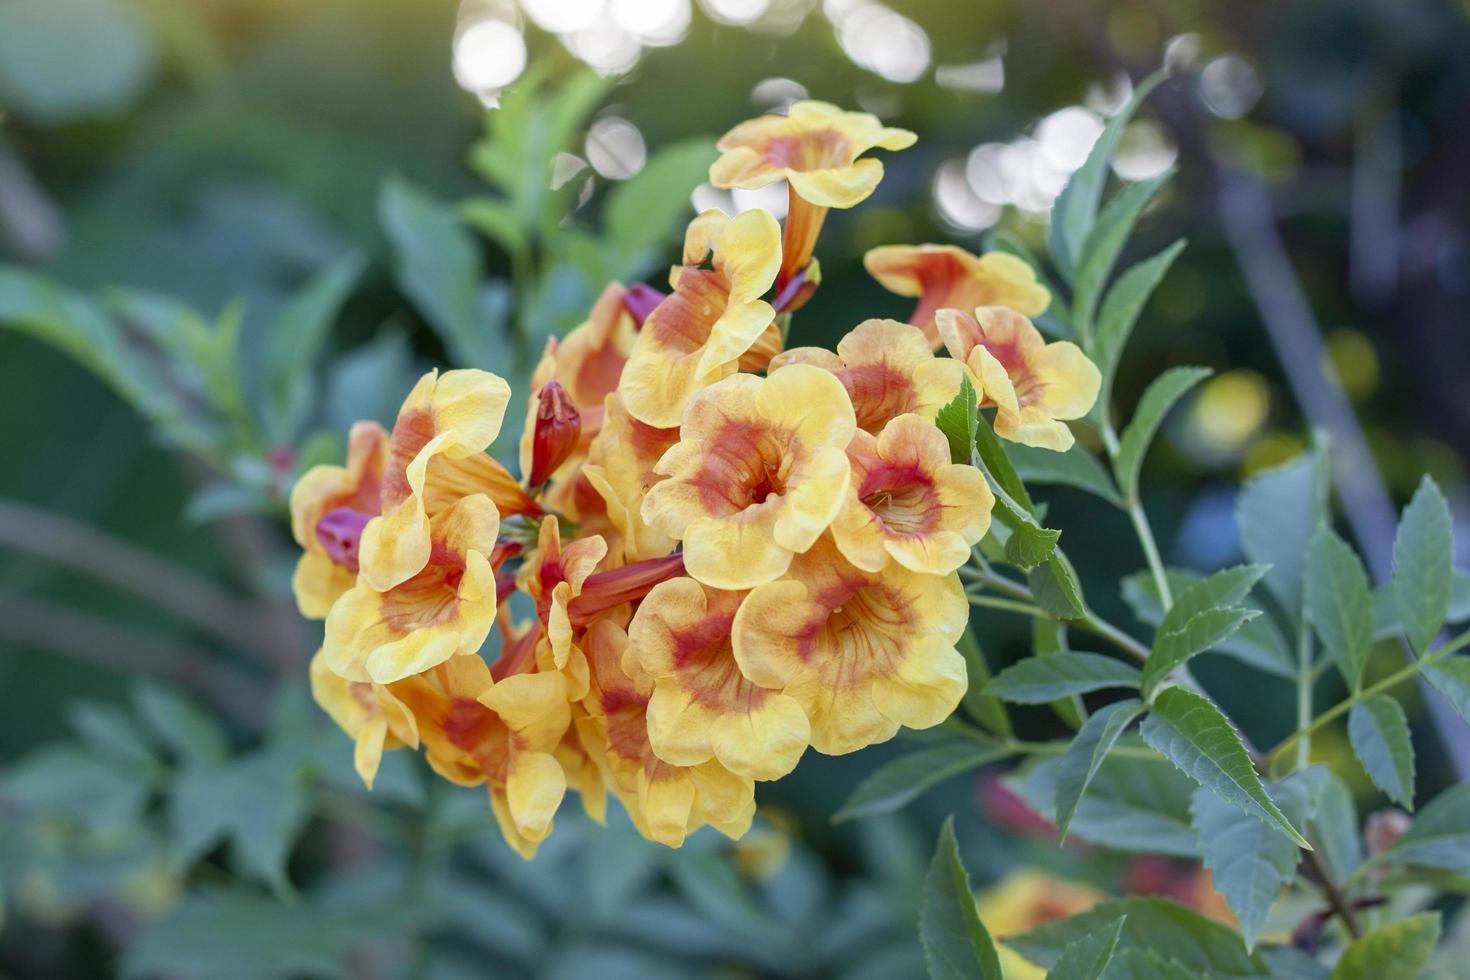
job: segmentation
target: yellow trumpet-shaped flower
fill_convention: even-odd
[[[311,619],[324,619],[335,600],[352,587],[357,577],[361,529],[379,513],[381,486],[388,455],[388,434],[375,422],[356,422],[349,435],[347,466],[317,465],[301,477],[292,489],[290,501],[292,533],[303,550],[293,574],[292,587],[301,613]]]
[[[629,414],[619,394],[607,396],[601,432],[589,450],[588,461],[582,472],[603,501],[608,520],[617,531],[623,559],[628,562],[667,555],[678,544],[676,539],[655,529],[642,519],[641,507],[647,492],[660,478],[655,469],[657,462],[669,448],[679,441],[679,430],[675,428],[661,429],[642,423]]]
[[[798,702],[780,692],[755,686],[742,673],[734,657],[729,633],[744,593],[714,590],[690,578],[677,578],[658,585],[643,599],[628,628],[630,648],[644,671],[655,679],[647,710],[648,734],[653,751],[664,762],[691,767],[715,759],[737,775],[763,780],[777,779],[793,770],[808,742],[811,727]]]
[[[417,573],[382,592],[375,589],[363,579],[334,604],[326,620],[323,658],[333,671],[348,680],[388,684],[436,666],[457,654],[475,654],[488,636],[497,608],[495,574],[488,557],[494,548],[499,521],[495,506],[485,495],[467,496],[430,519],[431,557]]]
[[[771,361],[772,373],[789,364],[803,363],[821,368],[835,375],[846,389],[854,409],[858,428],[876,436],[892,418],[911,412],[933,420],[939,409],[952,400],[959,388],[965,371],[961,363],[947,358],[936,358],[922,336],[910,326],[891,320],[871,319],[857,326],[838,342],[835,353],[819,347],[792,348],[777,355]]]
[[[994,430],[1001,437],[1032,446],[1065,452],[1075,440],[1064,420],[1083,418],[1092,408],[1100,391],[1100,371],[1075,344],[1064,341],[1047,343],[1027,317],[1007,307],[991,306],[977,308],[972,316],[960,310],[944,309],[937,314],[938,330],[952,357],[965,363],[976,379],[983,403],[996,407]]]
[[[743,674],[760,686],[780,690],[799,701],[811,722],[811,746],[825,754],[844,754],[891,738],[901,726],[924,729],[940,723],[952,713],[967,687],[964,659],[953,647],[967,626],[969,606],[956,574],[941,577],[917,574],[895,563],[879,574],[865,572],[846,562],[829,538],[793,560],[787,576],[753,589],[735,616],[732,633],[734,654]]]
[[[832,538],[848,562],[867,572],[880,572],[893,560],[915,572],[937,575],[952,573],[968,560],[971,549],[987,532],[994,499],[983,474],[974,467],[952,463],[948,440],[932,422],[910,413],[892,420],[877,437],[859,431],[847,448],[853,474],[846,503],[832,526]]]
[[[419,743],[417,722],[411,711],[384,685],[348,681],[334,673],[319,650],[312,658],[309,668],[310,687],[315,701],[355,743],[354,762],[356,771],[367,787],[371,789],[384,751],[405,747],[417,748]]]
[[[688,834],[707,824],[735,839],[749,829],[755,810],[753,780],[733,774],[714,758],[695,766],[677,766],[661,760],[651,747],[647,714],[654,683],[629,652],[627,633],[610,618],[601,618],[589,625],[585,641],[593,677],[591,692],[583,702],[585,713],[577,718],[577,729],[587,753],[603,768],[609,789],[622,801],[638,830],[646,837],[670,847],[680,847]]]
[[[978,257],[956,246],[925,244],[881,246],[867,251],[863,262],[869,273],[887,289],[899,295],[919,299],[908,322],[921,328],[932,347],[940,344],[935,315],[943,308],[971,310],[981,306],[1005,306],[1029,317],[1043,313],[1051,302],[1050,292],[1038,282],[1032,266],[1014,255],[994,251]]]
[[[553,819],[567,788],[567,778],[556,756],[572,719],[564,679],[558,672],[522,672],[494,681],[487,665],[478,655],[453,657],[429,671],[394,684],[391,690],[418,718],[419,731],[431,767],[444,778],[463,786],[487,784],[492,810],[508,843],[524,857],[533,857],[537,846],[551,832]]]
[[[723,155],[710,167],[710,180],[714,187],[756,189],[783,179],[788,182],[790,203],[786,223],[783,260],[778,285],[780,290],[808,265],[826,213],[831,208],[851,208],[869,197],[885,173],[881,161],[860,156],[875,147],[895,151],[910,147],[917,139],[911,131],[885,126],[872,114],[845,111],[823,101],[795,101],[786,116],[768,115],[739,124],[724,135],[716,145]]]
[[[554,667],[559,670],[569,668],[579,677],[585,671],[580,663],[572,664],[574,631],[569,612],[570,603],[579,595],[586,580],[608,554],[607,544],[601,536],[593,535],[579,538],[562,545],[557,517],[548,515],[541,523],[537,549],[522,567],[519,577],[521,587],[534,600],[549,643]]]
[[[1005,980],[1043,980],[1047,973],[1004,944],[1004,940],[1058,920],[1085,912],[1104,900],[1106,896],[1086,884],[1071,882],[1042,872],[1021,868],[977,895],[977,911],[986,928],[1001,944],[998,951]]]
[[[643,519],[659,532],[682,540],[685,566],[690,576],[714,588],[746,590],[783,574],[795,555],[807,550],[833,521],[845,498],[851,471],[844,449],[856,430],[854,413],[843,386],[829,372],[798,363],[778,370],[766,379],[740,374],[707,388],[691,402],[680,429],[680,441],[664,454],[655,471],[668,477],[650,487],[642,506]]]
[[[674,292],[656,307],[645,322],[622,375],[620,390],[628,413],[647,425],[664,428],[677,426],[688,402],[699,390],[738,371],[740,363],[767,336],[775,318],[771,305],[760,298],[770,289],[780,262],[780,232],[774,218],[764,210],[749,210],[732,219],[717,211],[707,211],[696,217],[687,230],[682,264],[670,273]],[[712,251],[712,269],[700,268]]]

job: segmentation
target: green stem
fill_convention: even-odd
[[[1173,598],[1163,563],[1152,531],[1146,515],[1138,501],[1134,500],[1129,504],[1128,513],[1135,530],[1160,597],[1162,609],[1166,611],[1172,606]]]
[[[1072,743],[1067,739],[1040,742],[1011,739],[1005,742],[1007,749],[1020,753],[1043,755],[1056,755],[1065,753]],[[1126,758],[1156,760],[1160,758],[1153,750],[1146,747],[1122,744],[1114,746],[1108,755]]]
[[[1312,697],[1313,688],[1311,632],[1304,615],[1299,627],[1298,646],[1297,709],[1297,729],[1301,731],[1307,729],[1311,724],[1313,708]],[[1303,770],[1310,764],[1310,735],[1305,735],[1296,741],[1296,770]]]
[[[1085,616],[1077,619],[1062,619],[1035,605],[1034,596],[1028,587],[993,572],[966,567],[960,569],[962,577],[973,583],[1010,596],[1015,602],[984,596],[975,596],[967,591],[967,595],[973,605],[1000,609],[1037,618],[1050,619],[1093,634],[1107,640],[1127,654],[1141,661],[1147,659],[1149,650],[1125,632],[1089,610]]]

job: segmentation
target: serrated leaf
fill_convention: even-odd
[[[1028,572],[1028,584],[1036,604],[1051,615],[1064,619],[1074,619],[1086,615],[1086,605],[1076,573],[1070,562],[1061,551],[1057,549],[1045,562]]]
[[[1302,584],[1304,560],[1312,536],[1323,521],[1322,488],[1319,479],[1319,462],[1315,454],[1309,453],[1278,467],[1262,472],[1244,487],[1237,498],[1236,517],[1243,551],[1251,561],[1271,566],[1264,579],[1267,589],[1276,597],[1287,614],[1297,619],[1302,608]]]
[[[1448,789],[1425,805],[1415,817],[1409,828],[1383,856],[1385,860],[1402,864],[1438,868],[1461,874],[1470,874],[1470,782]]]
[[[1144,740],[1191,778],[1247,814],[1267,822],[1301,847],[1310,850],[1310,845],[1291,824],[1265,790],[1235,729],[1221,711],[1204,697],[1179,687],[1170,687],[1158,694],[1140,730]]]
[[[1452,570],[1453,528],[1448,506],[1434,481],[1425,475],[1401,517],[1394,545],[1392,588],[1398,617],[1413,648],[1420,653],[1427,651],[1435,636],[1444,624],[1449,607]]]
[[[1053,654],[1026,658],[1000,672],[987,685],[986,692],[1012,702],[1028,704],[1042,704],[1061,698],[1113,687],[1136,687],[1140,673],[1134,668],[1114,658],[1090,653],[1059,652]]]
[[[1241,602],[1269,569],[1262,565],[1238,565],[1218,571],[1204,578],[1186,582],[1180,579],[1175,583],[1184,586],[1176,591],[1173,604],[1157,621],[1160,632],[1173,632],[1183,628],[1200,613],[1224,606],[1234,606]]]
[[[1047,980],[1098,980],[1111,962],[1127,917],[1121,916],[1095,934],[1080,937],[1064,947],[1055,964],[1047,975]]]
[[[1013,733],[1007,709],[999,699],[984,693],[984,688],[991,676],[988,664],[972,628],[967,628],[956,646],[966,662],[968,685],[962,704],[971,717],[995,734],[1008,739]]]
[[[1451,705],[1459,715],[1470,722],[1470,656],[1453,656],[1447,659],[1422,669],[1422,675]]]
[[[1244,624],[1236,633],[1216,645],[1215,652],[1230,655],[1260,670],[1282,677],[1295,679],[1297,669],[1295,658],[1273,617],[1260,616]],[[1163,611],[1156,581],[1150,571],[1145,570],[1124,577],[1120,594],[1139,621],[1157,627],[1162,623]],[[1165,570],[1172,594],[1181,597],[1203,578],[1193,572],[1172,568]],[[1240,568],[1264,566],[1236,566]],[[1180,604],[1176,597],[1175,606]]]
[[[1114,459],[1114,471],[1120,492],[1125,500],[1135,500],[1137,496],[1139,472],[1144,456],[1166,414],[1183,395],[1212,373],[1208,368],[1174,367],[1164,372],[1149,385],[1141,399],[1131,420],[1120,436],[1118,451]]]
[[[959,390],[951,401],[939,409],[934,423],[945,435],[951,450],[952,463],[961,464],[970,464],[975,446],[978,408],[976,393],[967,374],[962,377]]]
[[[1012,753],[1003,743],[986,739],[969,738],[950,740],[919,749],[884,764],[861,781],[832,819],[837,822],[889,813],[902,808],[931,787],[949,778],[976,769]]]
[[[1111,475],[1097,459],[1079,444],[1064,452],[1016,444],[1008,448],[1008,454],[1019,476],[1023,481],[1035,484],[1065,485],[1090,493],[1116,506],[1122,505]]]
[[[1306,606],[1314,630],[1351,689],[1357,691],[1373,642],[1372,600],[1368,577],[1361,561],[1351,547],[1324,524],[1313,537],[1306,556],[1303,587]]]
[[[1004,553],[1007,562],[1023,570],[1028,571],[1048,561],[1053,556],[1061,531],[1053,529],[1040,528],[1028,523],[1019,523],[1006,541]]]
[[[1067,628],[1063,623],[1035,616],[1031,621],[1032,652],[1037,656],[1046,656],[1069,651]],[[1051,700],[1050,708],[1073,731],[1080,729],[1085,717],[1085,709],[1079,695],[1071,695]]]
[[[1167,632],[1161,627],[1142,672],[1143,691],[1147,697],[1179,667],[1195,656],[1215,646],[1238,630],[1245,623],[1259,615],[1258,611],[1236,606],[1201,610],[1181,627]],[[1166,615],[1166,624],[1170,617]]]
[[[919,925],[919,932],[930,977],[934,980],[1004,980],[994,941],[979,918],[968,876],[960,856],[951,816],[943,825],[924,885],[924,896]]]
[[[1124,699],[1101,708],[1089,717],[1062,756],[1056,772],[1055,819],[1061,840],[1065,841],[1070,826],[1086,790],[1118,739],[1132,722],[1147,709],[1138,699]]]
[[[1386,695],[1380,694],[1354,704],[1350,710],[1348,726],[1350,740],[1355,753],[1376,786],[1391,798],[1409,810],[1413,810],[1415,771],[1413,746],[1406,716],[1397,701]]]
[[[1114,955],[1122,958],[1127,950],[1145,950],[1164,962],[1172,961],[1199,977],[1262,977],[1265,965],[1247,950],[1236,932],[1190,909],[1163,898],[1134,897],[1103,902],[1086,912],[1040,926],[1005,942],[1027,959],[1044,966],[1053,966],[1067,946],[1084,936],[1094,935],[1122,916],[1126,918]]]
[[[1072,303],[1073,321],[1081,337],[1090,337],[1098,301],[1117,260],[1141,212],[1157,192],[1173,175],[1172,168],[1157,176],[1125,185],[1103,209],[1083,248]]]
[[[1390,638],[1401,631],[1391,582],[1373,589],[1373,616],[1375,641]],[[1447,624],[1458,624],[1470,619],[1470,572],[1457,568],[1452,571],[1450,586],[1450,601],[1445,620]]]
[[[1199,980],[1200,975],[1174,960],[1167,960],[1144,948],[1129,948],[1117,952],[1108,968],[1108,980]]]
[[[1097,419],[1106,419],[1111,409],[1112,389],[1121,354],[1144,306],[1185,245],[1185,241],[1181,239],[1151,258],[1138,263],[1118,278],[1104,299],[1098,321],[1097,330],[1089,346],[1088,354],[1098,367],[1101,375],[1101,387],[1093,413]]]
[[[1351,943],[1333,968],[1330,980],[1420,980],[1439,940],[1440,930],[1440,916],[1438,912],[1424,912],[1374,930]]]
[[[1030,519],[1034,524],[1037,512],[1035,505],[1010,460],[1003,445],[985,418],[977,413],[974,440],[979,461],[998,490],[996,503],[1003,506],[999,509],[1000,517],[1007,518],[1007,510],[1015,510],[1014,520]]]
[[[1103,187],[1109,171],[1111,161],[1124,129],[1139,105],[1165,76],[1161,70],[1139,83],[1130,99],[1118,113],[1111,117],[1091,149],[1085,162],[1070,178],[1053,205],[1048,233],[1048,248],[1054,264],[1068,282],[1073,281],[1085,244],[1094,226]]]

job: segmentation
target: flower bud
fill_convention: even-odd
[[[532,464],[528,483],[533,488],[541,485],[572,455],[578,443],[581,432],[581,422],[578,410],[563,386],[553,379],[541,388],[539,395],[533,439]]]

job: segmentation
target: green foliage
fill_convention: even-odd
[[[994,734],[1007,739],[1013,734],[1010,718],[1002,701],[983,692],[991,676],[983,651],[977,640],[973,629],[967,629],[956,646],[965,659],[968,683],[967,689],[961,704],[971,717]]]
[[[1319,463],[1313,454],[1309,454],[1274,469],[1263,472],[1244,487],[1237,501],[1236,514],[1243,549],[1250,560],[1270,567],[1264,583],[1290,617],[1297,618],[1302,607],[1304,563],[1312,537],[1323,521]]]
[[[1397,701],[1385,695],[1376,695],[1352,705],[1349,715],[1349,734],[1353,750],[1375,785],[1391,798],[1409,809],[1413,809],[1415,768],[1413,746],[1406,716]]]
[[[1088,653],[1058,652],[1025,659],[1005,669],[991,679],[985,691],[1007,701],[1025,704],[1043,704],[1057,699],[1109,688],[1138,686],[1139,672],[1134,668],[1114,658]]]
[[[1246,621],[1234,634],[1217,641],[1213,651],[1229,655],[1258,669],[1280,677],[1294,678],[1296,669],[1295,659],[1274,619],[1263,616]],[[1138,620],[1159,628],[1164,615],[1156,580],[1148,571],[1142,571],[1126,577],[1122,584],[1122,595]],[[1172,593],[1181,598],[1202,579],[1198,574],[1178,569],[1167,569],[1166,574]],[[1241,595],[1230,601],[1238,602],[1247,597]]]
[[[1426,476],[1421,482],[1410,503],[1404,510],[1395,540],[1392,591],[1399,619],[1411,644],[1416,651],[1426,651],[1443,624],[1449,608],[1452,565],[1453,528],[1447,504],[1434,481]]]
[[[1103,301],[1096,333],[1087,347],[1087,352],[1099,369],[1102,378],[1099,396],[1092,415],[1100,421],[1107,421],[1111,408],[1113,383],[1123,350],[1145,305],[1187,243],[1180,239],[1155,256],[1139,263],[1120,276]]]
[[[1470,656],[1453,656],[1439,663],[1424,667],[1422,673],[1425,678],[1450,704],[1462,718],[1470,722]]]
[[[1125,186],[1101,212],[1083,247],[1083,261],[1077,276],[1073,297],[1073,320],[1079,335],[1091,338],[1093,321],[1099,299],[1123,247],[1126,243],[1142,210],[1173,175],[1167,171],[1158,176]]]
[[[1164,417],[1178,400],[1211,373],[1207,368],[1174,367],[1165,372],[1152,382],[1141,399],[1132,419],[1121,434],[1119,448],[1114,460],[1114,471],[1121,493],[1126,501],[1137,500],[1139,471],[1143,459]]]
[[[1374,930],[1351,944],[1332,971],[1331,980],[1419,980],[1432,955],[1440,934],[1440,917],[1438,913],[1422,913]]]
[[[935,417],[935,423],[948,440],[952,461],[958,464],[967,464],[972,460],[975,448],[978,422],[977,395],[967,373],[961,377],[960,387],[954,398],[940,409]]]
[[[1127,917],[1121,916],[1116,920],[1096,934],[1081,937],[1064,948],[1048,975],[1049,980],[1098,980],[1110,964]]]
[[[1111,476],[1095,458],[1079,445],[1075,445],[1064,453],[1017,444],[1007,448],[1007,453],[1019,477],[1028,483],[1064,485],[1083,490],[1117,506],[1123,506]]]
[[[1063,755],[1057,768],[1054,805],[1056,822],[1061,840],[1065,841],[1068,830],[1086,790],[1111,750],[1128,726],[1147,709],[1138,699],[1124,699],[1106,706],[1089,717]]]
[[[1003,743],[977,737],[952,739],[923,747],[887,763],[870,774],[860,783],[832,819],[836,822],[888,813],[900,809],[931,787],[947,779],[1006,757],[1012,751]]]
[[[1316,533],[1307,552],[1304,574],[1306,608],[1311,622],[1326,651],[1333,659],[1351,689],[1357,690],[1372,646],[1372,607],[1368,578],[1361,561],[1353,550],[1328,527],[1323,526]]]
[[[1445,791],[1423,807],[1415,817],[1410,827],[1382,857],[1389,862],[1443,869],[1461,874],[1470,874],[1470,784],[1461,784]]]
[[[925,884],[919,929],[930,977],[939,980],[966,980],[977,976],[985,980],[1004,980],[993,940],[978,916],[967,872],[961,860],[951,816],[943,825]]]

